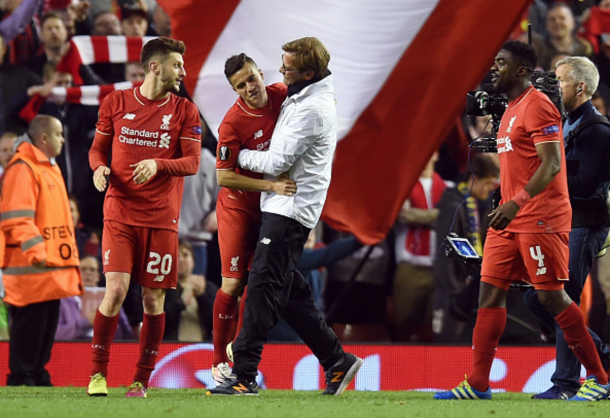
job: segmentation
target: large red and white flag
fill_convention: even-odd
[[[401,206],[430,156],[438,147],[465,105],[466,92],[476,86],[492,63],[492,59],[532,0],[491,1],[487,0],[285,0],[280,2],[272,0],[156,0],[172,18],[172,35],[186,43],[186,86],[214,133],[236,97],[223,75],[224,61],[231,55],[244,52],[251,56],[264,72],[267,83],[280,81],[281,44],[305,36],[316,36],[327,46],[331,55],[330,68],[333,73],[338,106],[340,142],[337,149],[332,181],[322,218],[333,227],[351,232],[365,243],[372,244],[383,239],[391,227]]]

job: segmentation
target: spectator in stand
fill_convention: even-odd
[[[15,98],[32,86],[40,85],[42,80],[34,73],[26,67],[21,65],[12,65],[5,60],[6,45],[2,36],[0,36],[0,128],[20,134],[24,133],[28,126],[19,118],[18,113],[24,103],[18,103]]]
[[[539,55],[539,65],[545,70],[551,69],[550,64],[553,56],[560,54],[587,56],[592,55],[593,50],[589,42],[575,36],[575,29],[576,25],[573,13],[569,6],[563,3],[556,3],[547,10],[546,21],[546,32],[542,40],[538,39],[533,39],[533,45],[536,49]]]
[[[194,274],[193,269],[195,265],[194,254],[191,246],[186,242],[182,241],[179,246],[178,269],[178,283],[176,289],[169,289],[166,294],[164,309],[166,313],[166,325],[163,339],[190,342],[199,342],[210,339],[213,325],[213,310],[214,300],[219,286],[207,281],[204,275]]]
[[[331,324],[340,341],[353,342],[357,341],[380,342],[391,342],[390,330],[386,324],[388,320],[388,299],[391,295],[393,276],[395,265],[392,248],[394,243],[391,238],[386,238],[372,248],[368,246],[363,247],[327,266],[328,273],[323,296],[324,318]],[[324,240],[330,246],[351,236],[344,233],[338,233],[327,226],[324,230]],[[359,265],[361,267],[357,275],[353,277]]]
[[[50,62],[57,65],[66,51],[69,45],[68,41],[68,33],[64,24],[60,16],[55,13],[49,12],[42,19],[40,37],[43,48],[43,52],[35,56],[26,63],[26,66],[42,78],[43,76],[43,71],[45,63]]]
[[[607,117],[610,116],[609,111],[609,106],[610,94],[608,89],[604,84],[599,84],[597,91],[593,95],[591,99],[593,105],[597,110],[601,114]]]
[[[610,87],[610,0],[601,0],[597,7],[593,7],[586,12],[583,16],[583,22],[581,35],[593,44],[596,54],[593,60],[597,67],[600,74],[600,83]]]
[[[25,5],[27,10],[21,9],[19,7],[23,0],[5,0],[0,3],[0,16],[3,20],[7,19],[11,16],[16,15],[16,20],[18,24],[12,27],[6,35],[6,41],[8,52],[7,61],[14,65],[23,65],[32,57],[39,52],[40,42],[38,35],[38,28],[34,19],[31,19],[37,5],[32,5],[31,0]],[[5,36],[4,31],[0,35]]]
[[[120,7],[126,3],[133,3],[134,0],[94,0],[91,5],[91,15],[95,16],[102,12],[114,10],[115,7]],[[152,10],[155,6],[157,4],[155,0],[144,0],[144,4],[147,10]]]
[[[86,256],[91,256],[101,259],[101,254],[100,239],[97,232],[92,232],[90,235],[83,227],[83,225],[80,221],[80,213],[77,199],[73,196],[69,194],[69,203],[74,226],[75,226],[75,238],[81,259]]]
[[[145,74],[144,70],[139,62],[129,62],[125,64],[124,77],[125,81],[136,82],[144,82]]]
[[[43,0],[22,0],[14,10],[14,11],[0,21],[0,35],[8,42],[15,38],[31,22],[34,15]],[[0,8],[0,15],[5,15],[5,4],[7,5],[14,2],[3,2]]]
[[[424,342],[431,342],[433,338],[432,329],[432,318],[434,287],[433,265],[438,246],[434,229],[439,212],[435,207],[447,186],[446,182],[433,170],[438,157],[436,151],[426,165],[410,195],[403,205],[395,225],[395,255],[397,264],[393,287],[395,335],[396,341],[403,342],[415,341]]]
[[[88,295],[94,292],[99,285],[100,279],[100,268],[98,258],[90,256],[86,256],[81,259],[79,268],[84,286],[84,294],[81,296],[75,296],[61,299],[59,316],[57,329],[55,333],[55,340],[69,341],[74,340],[91,340],[93,333],[93,323],[95,316],[96,310],[89,307],[84,306]],[[134,335],[126,316],[122,309],[119,315],[119,323],[113,340],[126,340],[133,339]],[[98,302],[95,299],[91,302]]]
[[[96,36],[116,36],[121,35],[121,24],[116,14],[112,13],[108,11],[104,11],[96,15],[93,19],[93,26],[92,30],[91,35]]]
[[[171,37],[171,22],[168,14],[164,11],[162,7],[157,4],[154,9],[152,17],[152,28],[158,36],[162,36]]]
[[[14,154],[14,143],[17,136],[14,132],[6,132],[0,136],[0,175],[3,173],[8,163]]]
[[[80,0],[76,2],[72,0],[47,0],[49,8],[48,11],[59,16],[63,22],[70,37],[77,35],[89,35],[91,32],[91,23],[88,17],[88,13],[90,6],[89,1],[84,0]]]
[[[121,29],[124,36],[138,37],[142,37],[146,35],[148,28],[148,17],[146,7],[141,0],[136,0],[132,3],[127,3],[122,6],[120,10]]]
[[[481,214],[479,202],[488,200],[491,191],[495,189],[499,176],[499,166],[488,155],[480,154],[472,157],[467,178],[456,186],[445,190],[437,206],[438,214],[435,230],[438,239],[442,240],[451,233],[455,233],[458,237],[467,238],[480,255],[483,256],[483,245],[486,231],[482,217],[490,211]],[[478,287],[479,273],[478,269],[473,269],[463,262],[446,257],[441,248],[433,266],[435,284],[433,324],[434,343],[456,344],[465,327],[466,320],[472,311],[476,312],[478,292],[474,286]],[[475,292],[469,292],[473,287]]]

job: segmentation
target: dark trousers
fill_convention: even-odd
[[[569,280],[565,285],[565,291],[575,303],[580,304],[581,293],[596,256],[599,252],[608,234],[608,228],[600,228],[582,227],[572,229],[569,238]],[[548,329],[556,329],[556,368],[551,380],[553,384],[564,388],[576,390],[580,389],[580,376],[581,364],[566,342],[562,331],[552,316],[540,303],[534,289],[529,289],[524,296],[524,301],[526,305]],[[607,346],[603,344],[599,336],[589,329],[590,334],[594,342],[603,365],[604,369],[610,368],[610,351]]]
[[[283,216],[263,212],[261,219],[261,227],[257,245],[248,280],[248,292],[243,325],[233,347],[235,361],[233,371],[238,377],[253,381],[256,376],[264,345],[267,341],[270,329],[283,317],[316,356],[326,371],[342,358],[344,353],[336,335],[326,323],[315,303],[309,286],[296,268],[310,230],[294,220]]]
[[[10,322],[9,361],[10,372],[7,379],[7,386],[52,386],[50,376],[45,367],[50,358],[59,316],[60,300],[54,300],[29,305],[22,307],[9,306]]]

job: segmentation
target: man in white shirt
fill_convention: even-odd
[[[283,317],[313,351],[325,370],[327,387],[323,394],[341,395],[364,361],[352,354],[344,352],[334,332],[325,322],[313,300],[310,288],[301,275],[295,271],[309,233],[319,220],[330,182],[333,157],[337,136],[337,119],[332,77],[328,69],[330,55],[324,45],[316,38],[308,37],[285,43],[280,71],[288,88],[288,96],[283,104],[268,151],[240,150],[237,163],[245,169],[266,174],[276,179],[285,173],[298,185],[296,193],[289,196],[266,192],[261,194],[261,229],[248,280],[248,299],[246,304],[243,326],[233,346],[235,378],[206,393],[210,395],[250,395],[259,393],[255,380],[264,344],[267,342],[269,330]]]

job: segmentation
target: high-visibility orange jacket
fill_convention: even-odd
[[[4,301],[17,307],[82,294],[83,288],[79,268],[79,257],[76,245],[75,233],[65,185],[59,168],[38,149],[29,142],[24,142],[19,145],[16,153],[7,166],[2,181],[0,195],[0,228],[4,236],[4,243],[0,250],[3,254],[2,260],[3,282],[5,293]],[[44,267],[34,266],[44,260],[47,260]]]

